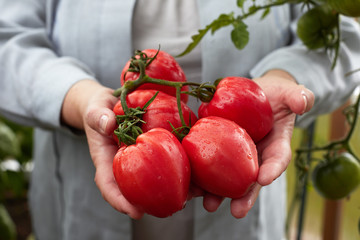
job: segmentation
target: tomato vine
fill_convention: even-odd
[[[296,178],[294,195],[289,209],[286,227],[288,234],[290,222],[294,211],[296,201],[301,201],[301,206],[306,205],[304,197],[306,194],[308,185],[311,180],[316,191],[322,196],[327,199],[341,199],[349,196],[360,184],[360,159],[355,153],[350,143],[359,119],[360,94],[355,103],[344,109],[344,113],[349,124],[350,128],[345,137],[339,140],[333,141],[322,146],[312,146],[312,143],[308,147],[295,150],[295,160]],[[299,217],[299,228],[301,228],[304,209],[301,207]],[[313,157],[316,152],[324,153],[321,159]],[[311,142],[312,136],[306,138],[306,142]],[[301,229],[298,228],[299,234],[301,234]]]
[[[328,52],[332,53],[333,57],[331,69],[335,67],[338,58],[341,39],[340,32],[340,14],[355,17],[359,17],[360,13],[354,12],[352,8],[360,8],[360,2],[356,1],[349,6],[344,6],[321,0],[271,0],[267,3],[263,5],[259,5],[253,0],[251,2],[252,4],[246,9],[245,4],[246,0],[237,0],[236,3],[237,7],[241,9],[241,13],[237,15],[233,12],[220,14],[217,18],[203,28],[198,30],[198,33],[191,37],[191,41],[185,49],[181,53],[177,55],[178,57],[183,56],[191,52],[200,42],[206,34],[211,33],[212,35],[220,29],[226,27],[232,26],[232,30],[230,34],[230,38],[235,47],[240,50],[246,47],[249,41],[249,33],[247,29],[247,26],[244,20],[262,10],[261,20],[263,20],[270,12],[273,7],[289,4],[302,4],[302,8],[307,8],[311,12],[313,8],[320,8],[327,9],[329,14],[320,16],[317,14],[311,15],[306,13],[301,16],[301,19],[306,19],[307,24],[300,34],[297,31],[297,35],[307,48],[312,49],[314,40],[321,43],[317,45],[317,49],[321,48]],[[319,26],[324,22],[328,22],[331,21],[336,22],[336,24],[325,26]],[[315,33],[314,30],[314,26],[318,26]]]

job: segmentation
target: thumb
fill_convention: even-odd
[[[115,115],[110,109],[104,108],[92,108],[94,109],[90,109],[86,115],[86,117],[85,121],[89,127],[98,132],[104,135],[110,136],[112,134],[116,127],[116,122]]]
[[[304,86],[303,85],[299,85],[287,92],[285,98],[285,103],[291,110],[293,112],[296,114],[301,115],[307,112],[313,107],[315,98],[313,92],[308,89]]]

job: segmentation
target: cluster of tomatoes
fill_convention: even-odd
[[[269,133],[273,125],[273,115],[271,107],[264,93],[256,83],[249,79],[238,77],[227,77],[219,81],[210,101],[202,103],[198,111],[198,117],[187,105],[188,95],[184,94],[188,89],[187,85],[182,86],[181,101],[177,99],[176,94],[172,87],[155,84],[144,83],[126,96],[126,103],[129,109],[139,109],[142,120],[136,122],[139,134],[133,144],[126,144],[117,138],[119,149],[113,161],[113,169],[115,178],[122,193],[127,200],[144,212],[157,217],[167,217],[184,208],[188,198],[190,184],[193,184],[207,192],[223,197],[239,198],[246,194],[256,182],[259,170],[256,143]],[[157,56],[146,65],[145,73],[146,77],[181,83],[186,81],[185,74],[174,58],[166,52],[150,49],[141,52],[148,57]],[[125,65],[121,79],[123,83],[138,79],[141,74],[136,71],[129,71],[131,60]],[[112,111],[119,117],[126,115],[120,99]],[[184,124],[188,127],[186,131],[182,131]],[[124,128],[134,127],[130,124]],[[181,106],[179,112],[179,101]]]

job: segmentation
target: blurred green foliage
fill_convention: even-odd
[[[7,198],[17,198],[26,197],[29,184],[28,177],[29,174],[26,167],[32,160],[32,142],[33,128],[22,126],[0,117],[0,239],[4,239],[11,240],[16,239],[16,234],[15,225],[4,205]],[[8,167],[10,162],[13,167]]]

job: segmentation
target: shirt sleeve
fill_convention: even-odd
[[[334,57],[332,54],[323,50],[308,50],[295,35],[296,29],[296,19],[292,24],[292,29],[294,37],[293,44],[275,51],[268,55],[257,64],[250,72],[253,77],[258,77],[272,69],[282,69],[294,76],[298,83],[304,85],[309,89],[313,91],[315,96],[315,103],[311,111],[297,118],[297,125],[301,127],[305,127],[311,123],[318,115],[328,113],[341,106],[349,97],[353,91],[360,82],[360,71],[349,75],[350,72],[360,68],[360,29],[359,25],[354,19],[342,16],[340,25],[341,33],[341,40],[339,54],[335,68],[331,69]],[[296,8],[297,16],[300,16],[301,11]]]
[[[0,113],[6,117],[21,124],[51,128],[58,127],[61,125],[60,118],[61,109],[64,97],[73,84],[83,79],[95,79],[90,70],[82,63],[73,58],[67,57],[59,57],[54,50],[48,35],[46,19],[48,19],[48,14],[46,1],[38,1],[34,0],[24,1],[14,1],[0,0],[0,87],[1,91],[0,98]]]

